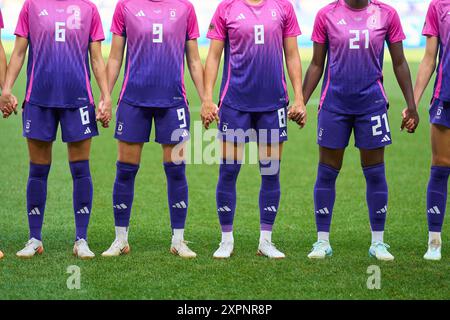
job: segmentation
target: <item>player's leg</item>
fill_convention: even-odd
[[[82,259],[91,259],[96,256],[89,248],[87,241],[87,232],[92,209],[93,195],[93,185],[91,175],[89,162],[91,146],[91,139],[98,135],[98,130],[95,115],[95,107],[91,105],[74,109],[59,109],[59,115],[63,142],[67,143],[69,164],[70,169],[73,181],[73,206],[76,230],[74,249],[73,248],[74,255]]]
[[[428,250],[423,257],[428,260],[441,260],[441,245],[442,247],[441,233],[445,215],[448,190],[448,183],[450,172],[450,127],[436,124],[432,124],[431,129],[432,153],[432,164],[429,182],[427,192],[427,212],[429,236],[428,246]]]
[[[129,253],[130,249],[128,241],[128,236],[131,213],[134,197],[135,180],[139,169],[144,143],[149,142],[153,115],[152,111],[148,109],[131,106],[125,103],[121,102],[118,108],[116,118],[117,116],[115,138],[118,139],[118,160],[116,164],[116,177],[113,190],[113,204],[115,223],[115,229],[116,237],[109,249],[102,253],[102,256],[107,257],[117,256]]]
[[[234,243],[233,226],[236,207],[236,191],[237,179],[240,171],[244,153],[245,142],[249,139],[246,135],[251,127],[251,118],[249,114],[235,110],[227,106],[223,105],[219,111],[219,118],[220,118],[218,139],[221,141],[221,159],[219,171],[219,177],[216,192],[216,200],[217,210],[221,227],[221,242],[218,248],[212,256],[217,259],[227,259],[232,255],[234,248]]]
[[[155,109],[154,117],[155,121],[155,141],[162,146],[163,154],[163,165],[167,183],[167,195],[170,217],[172,233],[172,238],[170,252],[183,258],[195,258],[196,254],[187,246],[187,242],[184,239],[184,232],[188,210],[189,203],[188,194],[188,183],[186,177],[185,151],[186,143],[190,137],[190,113],[187,106],[182,106],[171,108],[161,108]]]
[[[27,209],[29,228],[29,241],[21,251],[17,252],[17,256],[23,258],[30,258],[37,253],[39,254],[43,253],[42,237],[41,233],[43,224],[47,195],[47,182],[52,160],[52,146],[53,142],[56,138],[57,128],[59,119],[57,111],[47,108],[43,108],[25,103],[22,115],[23,119],[23,135],[27,138],[27,142],[30,162],[29,166],[29,174],[26,193],[27,199]]]
[[[317,231],[317,240],[308,256],[311,259],[323,259],[328,256],[332,256],[332,249],[330,243],[330,230],[336,195],[336,181],[342,166],[346,147],[347,147],[353,126],[353,117],[338,114],[322,109],[319,113],[319,118],[317,136],[317,141],[319,145],[319,162],[316,181],[314,189],[315,218]]]
[[[355,123],[355,144],[360,149],[361,163],[366,181],[366,198],[368,207],[372,237],[371,246],[369,250],[369,255],[381,260],[389,261],[395,259],[388,251],[389,246],[384,241],[384,235],[385,225],[388,209],[388,187],[386,178],[384,158],[384,151],[386,146],[392,143],[388,119],[386,110],[384,109],[372,114],[358,116]]]
[[[272,242],[272,231],[279,208],[281,195],[280,176],[280,169],[283,146],[283,140],[278,143],[269,143],[271,144],[261,143],[258,144],[261,181],[261,185],[259,197],[260,219],[260,237],[259,241],[258,254],[261,255],[276,259],[281,259],[285,258],[285,254],[278,250]]]

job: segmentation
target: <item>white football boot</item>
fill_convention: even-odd
[[[285,254],[278,250],[275,246],[275,244],[267,240],[263,240],[261,241],[260,241],[257,253],[260,256],[265,256],[271,259],[283,259],[285,258]]]
[[[329,241],[324,240],[320,240],[313,244],[313,247],[311,251],[308,255],[309,260],[310,259],[324,259],[327,257],[332,256],[332,249],[330,245]]]
[[[218,249],[217,249],[213,255],[213,258],[218,259],[226,259],[230,258],[233,253],[234,249],[234,242],[228,241],[224,241],[226,242],[221,242]]]
[[[377,259],[383,261],[393,261],[394,257],[387,249],[391,248],[388,244],[381,242],[373,242],[369,250],[369,256]]]
[[[83,260],[94,259],[95,255],[89,248],[87,241],[84,239],[80,239],[75,242],[73,250],[73,254],[77,257]]]
[[[122,255],[125,255],[129,253],[131,249],[128,243],[128,242],[123,241],[118,239],[116,239],[112,244],[109,249],[102,253],[103,258],[104,257],[114,257]]]
[[[172,254],[180,256],[181,258],[192,259],[197,257],[197,254],[194,252],[187,246],[188,242],[183,240],[173,240],[171,246],[170,251]]]
[[[25,245],[25,247],[21,250],[16,253],[17,257],[22,258],[32,258],[36,253],[40,255],[44,252],[42,241],[38,240],[34,238],[31,238]]]
[[[441,259],[441,244],[438,240],[434,240],[429,243],[428,249],[426,253],[423,258],[427,260],[436,261],[442,260]]]

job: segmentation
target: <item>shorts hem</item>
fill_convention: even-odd
[[[44,139],[40,137],[35,137],[35,136],[23,133],[22,135],[24,138],[38,141],[47,142],[54,142],[56,141],[56,137],[47,139]]]
[[[93,134],[82,136],[84,137],[79,137],[71,139],[63,139],[61,140],[65,143],[71,143],[84,141],[90,139],[94,137],[99,136],[99,133],[91,133]]]
[[[129,143],[149,143],[150,141],[149,137],[148,139],[135,140],[137,139],[128,139],[115,135],[114,138],[119,141]]]
[[[355,144],[355,147],[359,149],[368,150],[374,150],[386,147],[392,145],[392,141],[391,141],[387,143],[382,145],[376,146],[363,146]]]

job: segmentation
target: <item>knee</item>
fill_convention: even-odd
[[[51,165],[44,165],[40,164],[30,163],[30,167],[29,174],[30,178],[41,179],[42,179],[46,180],[48,177]]]
[[[241,168],[241,164],[237,163],[222,163],[220,166],[220,170],[219,175],[221,180],[231,182],[236,181],[239,174]]]
[[[139,169],[139,165],[129,164],[121,162],[117,162],[116,164],[117,170],[116,179],[121,181],[125,181],[132,180],[134,179]]]
[[[373,166],[363,168],[364,175],[366,179],[367,183],[369,183],[372,185],[387,185],[386,180],[385,167],[384,163]]]
[[[185,171],[186,167],[185,163],[175,164],[177,163],[170,162],[166,162],[168,163],[164,163],[164,169],[167,177],[175,181],[184,181],[186,178]]]
[[[339,170],[331,166],[321,163],[319,163],[319,165],[317,177],[317,184],[319,184],[334,185],[339,174]]]
[[[445,167],[450,168],[450,157],[448,157],[440,155],[433,155],[433,159],[432,160],[433,166]]]

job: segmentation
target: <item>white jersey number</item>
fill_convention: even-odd
[[[255,40],[255,44],[258,45],[264,45],[265,43],[264,26],[265,25],[255,25],[254,28]]]
[[[153,43],[163,43],[163,24],[155,24],[157,23],[153,24]]]
[[[66,40],[66,28],[65,30],[66,23],[64,22],[56,22],[55,25],[55,41],[58,42],[65,42]]]
[[[70,5],[67,9],[66,13],[70,15],[65,22],[55,22],[55,42],[66,42],[66,28],[70,30],[77,30],[81,29],[81,11],[80,7],[75,5]]]
[[[385,125],[386,133],[389,133],[390,131],[387,115],[385,112],[384,114],[380,116],[380,115],[372,117],[371,120],[372,122],[376,122],[375,123],[372,127],[372,132],[373,136],[379,136],[383,134],[383,132],[384,131],[380,130],[382,126],[382,119]]]
[[[88,125],[90,124],[90,120],[88,107],[84,107],[79,109],[82,125]]]
[[[282,108],[278,110],[279,126],[281,128],[285,128],[287,125],[286,116],[286,112],[284,108]]]
[[[369,48],[370,40],[370,35],[369,30],[365,29],[367,30],[351,30],[349,31],[352,36],[354,37],[350,38],[350,45],[349,43],[350,49],[360,49],[361,33],[364,35],[365,39],[365,41],[364,48],[367,49]]]
[[[180,125],[180,129],[183,129],[187,127],[187,122],[185,110],[184,108],[181,108],[177,110],[178,118],[181,123]]]

